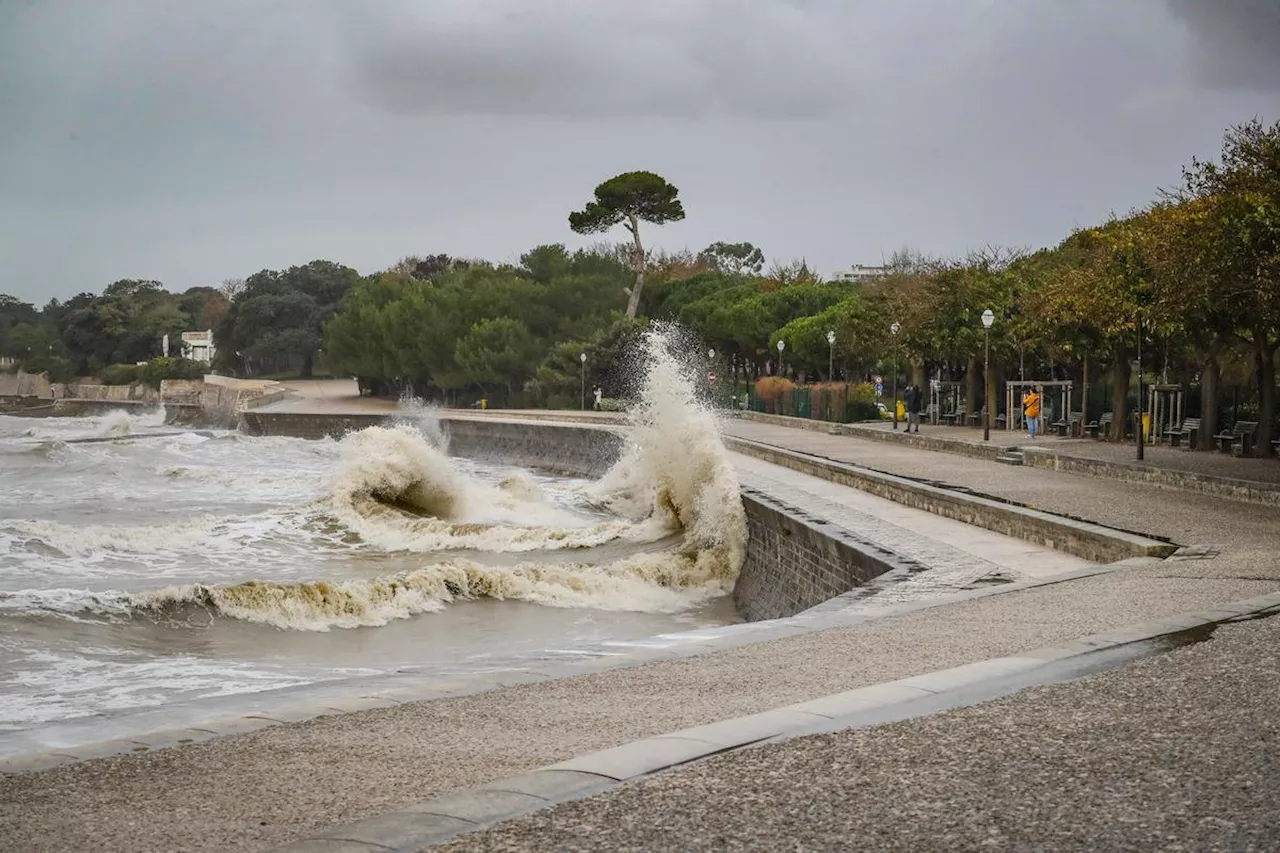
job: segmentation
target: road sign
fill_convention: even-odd
[[[717,378],[716,374],[713,370],[708,373],[708,381],[714,384]]]
[[[884,388],[882,383],[877,382],[875,386],[875,392],[877,397],[882,396]]]
[[[877,375],[873,377],[874,384],[878,387],[882,387],[883,383],[883,379],[881,375]]]

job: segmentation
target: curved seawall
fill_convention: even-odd
[[[791,616],[844,593],[888,571],[903,568],[899,559],[869,543],[853,540],[838,529],[758,492],[743,490],[742,497],[749,532],[746,554],[734,588],[734,601],[743,618],[753,621]],[[451,454],[473,459],[532,468],[563,475],[590,478],[601,477],[620,456],[627,443],[627,427],[513,418],[501,418],[444,412],[440,417],[440,428],[447,437]],[[248,411],[243,414],[242,429],[251,435],[278,435],[315,439],[338,438],[347,433],[393,421],[392,415],[324,414]]]

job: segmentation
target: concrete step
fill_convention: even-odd
[[[1024,457],[1022,451],[1015,449],[1010,449],[1002,453],[995,458],[998,463],[1015,466],[1020,466],[1024,464]]]

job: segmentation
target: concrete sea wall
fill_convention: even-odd
[[[757,492],[744,491],[742,496],[749,536],[747,554],[733,595],[737,608],[750,621],[790,616],[850,590],[890,570],[903,567],[901,560],[869,543],[854,540],[835,528]],[[626,443],[625,430],[615,427],[581,423],[560,423],[523,419],[508,419],[445,415],[440,421],[452,454],[485,461],[535,468],[566,476],[599,477],[617,460]],[[241,416],[242,429],[252,435],[284,435],[311,439],[338,438],[350,432],[390,422],[388,415],[335,415],[248,411]]]

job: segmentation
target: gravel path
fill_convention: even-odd
[[[1220,628],[1211,641],[1070,683],[1034,689],[986,705],[876,728],[806,738],[737,753],[516,820],[435,848],[439,853],[493,853],[542,850],[571,851],[942,851],[1038,850],[1064,853],[1104,851],[1274,851],[1280,848],[1280,654],[1280,618]]]
[[[1126,571],[894,617],[853,628],[833,630],[681,660],[518,687],[478,695],[323,718],[183,747],[0,778],[0,847],[32,853],[75,850],[146,852],[262,850],[315,832],[325,827],[392,810],[435,794],[516,774],[577,755],[641,738],[872,684],[1047,645],[1099,630],[1271,592],[1276,584],[1233,580],[1149,580]]]

